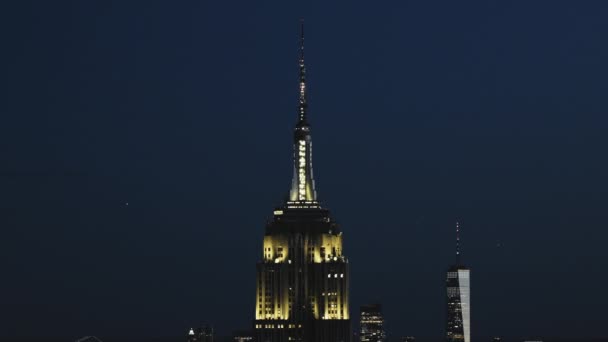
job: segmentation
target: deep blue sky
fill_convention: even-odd
[[[356,322],[359,304],[382,301],[390,335],[442,336],[444,314],[444,272],[453,259],[454,221],[462,219],[464,260],[472,268],[473,336],[607,336],[608,202],[608,3],[604,1],[354,2],[292,2],[16,1],[0,5],[1,64],[0,91],[0,265],[0,339],[22,336],[74,337],[87,334],[118,337],[179,335],[200,321],[214,322],[221,335],[248,326],[253,315],[255,264],[260,257],[264,223],[289,189],[291,173],[291,133],[296,118],[298,18],[306,19],[310,115],[313,130],[315,175],[320,198],[342,225],[351,266],[352,316]]]

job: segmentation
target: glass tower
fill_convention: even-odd
[[[470,270],[460,263],[460,226],[458,222],[456,224],[457,235],[456,242],[456,256],[457,254],[456,264],[452,265],[448,270],[446,279],[447,301],[446,338],[448,342],[471,342],[470,301]]]

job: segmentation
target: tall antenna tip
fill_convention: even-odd
[[[461,263],[460,262],[460,225],[458,219],[456,222],[456,252],[457,264]]]
[[[304,63],[303,62],[304,56],[304,20],[302,17],[300,20],[301,27],[300,30],[300,48],[299,46],[300,52],[300,64]]]

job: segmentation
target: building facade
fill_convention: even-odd
[[[308,121],[307,112],[306,72],[304,61],[304,36],[302,27],[299,64],[299,102],[293,140],[293,179],[288,198],[282,206],[275,209],[272,218],[266,225],[263,246],[262,258],[257,267],[255,319],[253,325],[256,342],[296,341],[317,342],[349,342],[351,338],[349,307],[349,275],[348,260],[343,253],[342,232],[328,210],[322,207],[318,200],[313,176],[311,128]]]
[[[382,313],[382,308],[380,304],[374,304],[370,305],[365,305],[360,307],[360,342],[381,342],[385,341],[386,335],[384,329],[384,321]]]
[[[448,268],[446,279],[447,301],[446,338],[448,342],[471,342],[470,299],[470,270],[460,263],[460,226],[458,222],[456,224],[456,263]]]

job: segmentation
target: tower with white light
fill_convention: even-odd
[[[471,308],[470,293],[470,269],[461,264],[460,241],[460,224],[456,221],[456,263],[449,268],[447,272],[446,283],[447,297],[446,306],[446,342],[471,342],[471,331],[470,312]]]
[[[256,342],[298,341],[315,342],[350,342],[351,336],[349,306],[349,283],[348,260],[343,254],[341,229],[331,216],[329,211],[321,206],[318,201],[313,174],[311,129],[307,115],[308,108],[304,54],[304,33],[302,25],[299,54],[299,93],[297,121],[294,131],[293,178],[287,202],[275,209],[272,218],[266,225],[264,238],[262,259],[257,265],[256,300],[254,327]]]

